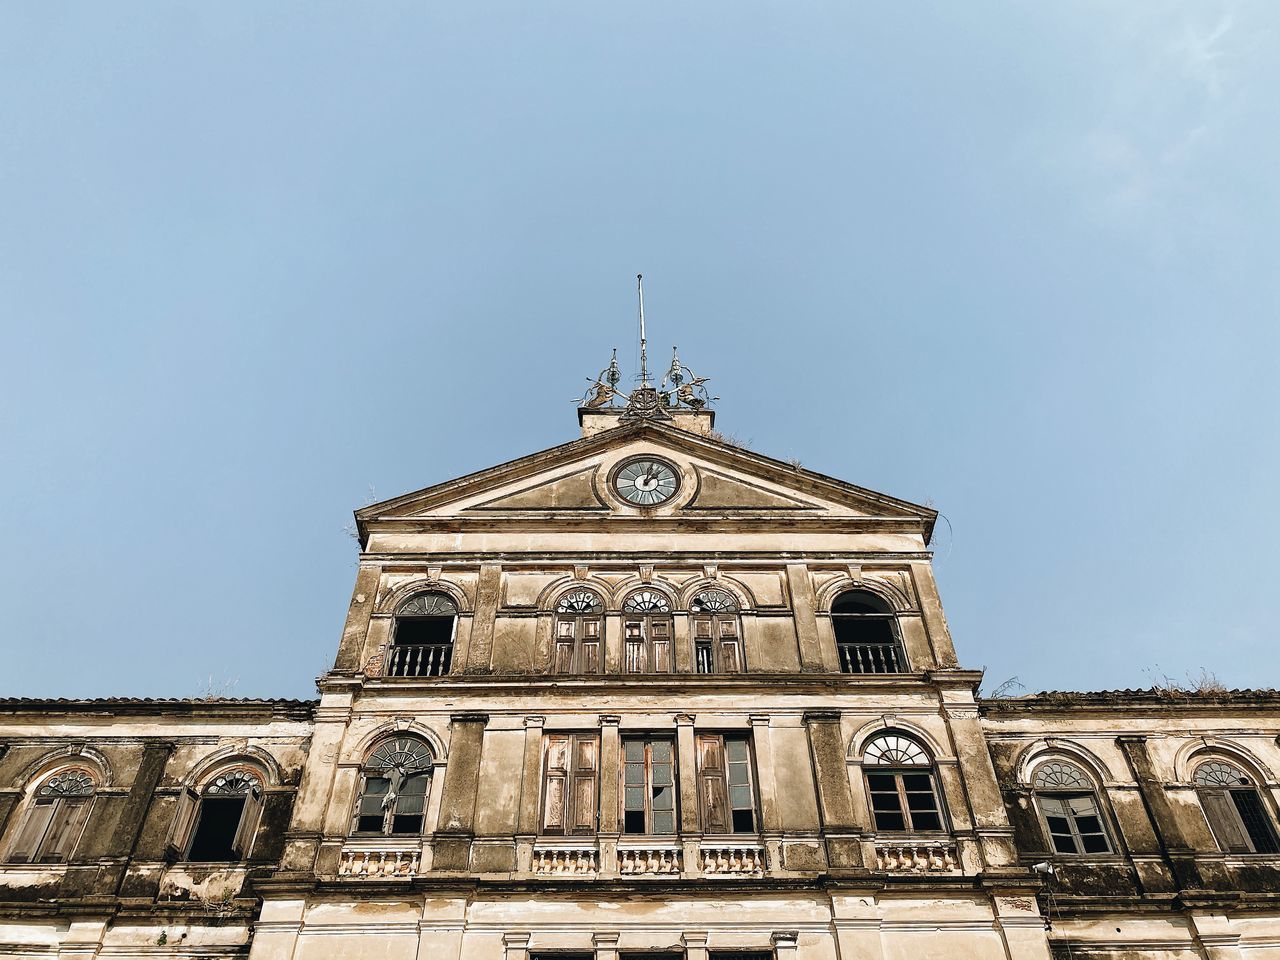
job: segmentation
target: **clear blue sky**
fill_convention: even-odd
[[[762,452],[940,509],[937,572],[962,661],[1035,689],[1136,687],[1208,668],[1230,685],[1280,685],[1276,652],[1280,185],[1280,4],[1258,3],[414,3],[9,3],[0,8],[0,537],[0,694],[194,696],[210,685],[242,695],[309,695],[335,650],[354,575],[351,509],[573,438],[573,399],[615,346],[633,362],[633,274],[644,272],[652,341],[714,378],[722,427]]]

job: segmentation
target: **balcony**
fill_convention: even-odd
[[[389,677],[437,677],[446,675],[450,670],[453,646],[450,642],[446,644],[408,645],[393,644],[387,649],[385,675]]]
[[[338,878],[365,880],[411,879],[418,874],[421,860],[421,844],[417,841],[410,843],[403,841],[376,841],[350,842],[344,846],[338,866]]]
[[[905,838],[900,841],[876,840],[875,845],[875,869],[883,872],[913,874],[934,874],[957,873],[962,870],[954,841],[947,839],[919,839]]]
[[[887,674],[904,672],[904,660],[896,643],[838,643],[841,672],[851,674]]]

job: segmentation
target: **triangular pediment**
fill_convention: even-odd
[[[885,519],[912,523],[928,535],[936,515],[931,509],[845,483],[717,440],[663,424],[639,423],[620,426],[479,472],[362,509],[356,513],[361,530],[378,521],[414,521],[519,518],[523,521],[581,518],[648,518],[704,520],[720,516],[749,521],[753,517]],[[666,503],[642,510],[618,496],[616,475],[630,460],[646,457],[664,461],[679,474],[679,491]]]

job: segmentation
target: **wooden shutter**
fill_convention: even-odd
[[[732,831],[727,796],[723,744],[719,736],[704,735],[697,738],[697,756],[703,817],[703,828],[705,833],[727,833]]]
[[[54,804],[55,810],[48,830],[38,852],[38,863],[64,863],[69,860],[84,828],[92,801],[92,797],[62,797]]]
[[[593,737],[576,735],[573,739],[574,754],[572,796],[572,833],[581,835],[596,833],[596,805],[597,801],[598,741]]]
[[[245,797],[240,819],[232,845],[233,856],[238,860],[247,860],[250,854],[263,803],[263,792],[260,786],[254,786]]]
[[[646,672],[646,667],[644,655],[644,641],[642,625],[641,621],[629,620],[624,623],[625,653],[625,660],[624,671],[630,673],[641,673]]]
[[[184,857],[191,838],[193,824],[199,808],[199,796],[192,788],[186,787],[179,794],[175,819],[166,851],[169,857],[176,859]]]
[[[651,644],[652,652],[652,668],[654,672],[671,672],[671,621],[666,619],[655,619],[650,621]]]
[[[582,654],[581,673],[598,673],[600,669],[600,621],[596,619],[588,619],[581,622],[581,646]]]
[[[1252,847],[1240,823],[1238,815],[1227,790],[1223,789],[1202,789],[1198,791],[1201,804],[1219,846],[1222,850],[1230,852],[1251,852]]]
[[[562,619],[556,621],[556,635],[553,671],[558,674],[570,674],[573,669],[573,657],[576,641],[575,631],[576,623],[571,619]]]
[[[742,671],[742,667],[736,617],[726,618],[718,620],[720,652],[720,669],[727,673],[737,673]]]
[[[36,851],[49,826],[54,811],[55,803],[50,800],[36,800],[27,810],[25,820],[6,860],[16,863],[27,863],[33,860]]]
[[[568,758],[571,738],[566,735],[547,735],[544,754],[543,807],[543,832],[549,834],[562,834],[566,833],[568,794]]]

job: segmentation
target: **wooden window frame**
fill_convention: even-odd
[[[1197,786],[1196,791],[1200,805],[1220,852],[1271,855],[1280,854],[1280,843],[1268,804],[1255,785],[1247,785],[1216,787]],[[1240,808],[1240,802],[1236,799],[1238,794],[1249,794],[1257,805],[1260,818],[1258,833],[1251,829]],[[1233,830],[1241,838],[1239,842],[1232,842],[1230,835]]]
[[[752,738],[749,733],[700,733],[695,735],[695,763],[697,771],[700,820],[704,834],[721,835],[757,836],[762,832],[757,772]],[[747,776],[747,784],[731,784],[728,746],[729,742],[741,742],[746,748],[745,772]],[[751,801],[748,807],[733,805],[731,788],[735,786],[746,786]],[[751,830],[737,830],[734,825],[734,812],[748,809],[752,819]],[[704,762],[707,746],[719,756],[719,767],[709,769]],[[722,819],[716,820],[716,802],[723,805],[724,815]]]
[[[250,859],[257,828],[260,822],[265,800],[265,778],[260,770],[248,767],[233,766],[221,768],[205,778],[204,787],[198,792],[190,787],[185,788],[181,802],[185,807],[185,814],[181,809],[175,826],[184,833],[177,848],[181,850],[182,859],[188,862],[198,834],[207,801],[211,798],[242,798],[241,809],[231,844],[232,858],[228,860],[200,860],[203,863],[241,862]],[[254,781],[254,785],[247,788],[245,793],[216,794],[211,792],[212,786],[219,778],[241,770]]]
[[[936,834],[947,832],[947,820],[941,799],[935,765],[894,766],[876,765],[864,767],[864,778],[872,824],[877,833],[894,834]],[[874,802],[874,795],[883,791],[872,791],[870,776],[887,775],[893,777],[899,806],[898,811],[904,822],[903,828],[882,828],[877,821],[877,813]],[[933,803],[932,813],[938,820],[938,827],[917,827],[913,822],[913,814],[907,798],[908,794],[903,778],[910,775],[923,775],[928,777]]]
[[[349,836],[358,838],[391,837],[417,837],[426,834],[435,766],[435,752],[427,741],[418,736],[401,735],[381,739],[369,752],[359,771],[359,786],[354,801],[349,827]],[[428,759],[404,771],[394,767],[374,766],[373,762],[379,750],[396,741],[410,741],[420,747]],[[416,777],[425,779],[422,795],[422,811],[418,814],[404,813],[400,810],[401,788],[405,781]],[[368,815],[361,813],[366,795],[395,798],[389,803],[382,801],[382,824],[378,830],[359,830],[360,820]],[[396,816],[420,816],[421,823],[417,831],[394,831]],[[370,779],[387,780],[386,793],[368,794]]]
[[[1086,789],[1066,790],[1054,790],[1036,789],[1034,792],[1037,812],[1052,856],[1081,857],[1097,857],[1114,855],[1115,849],[1100,800],[1095,791]],[[1056,834],[1051,830],[1044,804],[1045,799],[1065,804],[1067,810],[1059,816],[1067,822],[1070,838],[1075,847],[1073,851],[1058,850],[1055,839]],[[1077,815],[1070,807],[1070,800],[1086,799],[1093,805],[1093,814],[1099,822],[1099,831],[1086,833],[1080,830]],[[1100,836],[1107,847],[1102,851],[1090,851],[1085,849],[1084,836]]]
[[[550,732],[543,735],[539,816],[539,833],[545,836],[595,836],[599,827],[600,737],[598,732]],[[559,824],[550,822],[552,811],[551,800],[553,784],[560,783],[561,811]],[[558,743],[564,743],[565,767],[553,767],[551,763],[552,751]],[[579,809],[583,794],[579,788],[586,782],[591,783],[587,794],[590,798],[591,808],[589,813]],[[581,762],[583,746],[589,746],[593,763],[585,765]]]
[[[635,675],[647,675],[670,674],[674,672],[674,619],[670,613],[625,613],[623,617],[623,661],[624,673]],[[641,669],[630,669],[631,658],[628,646],[639,646],[642,662]],[[638,643],[629,635],[631,626],[639,627],[639,639]],[[666,648],[666,656],[661,658],[656,649],[664,644]],[[655,633],[666,631],[666,637],[661,639],[655,637]]]
[[[628,836],[676,836],[679,831],[679,768],[675,738],[669,735],[638,735],[622,737],[619,801],[619,822],[622,834]],[[671,790],[672,804],[670,812],[672,827],[670,831],[655,831],[653,802],[655,790],[653,748],[658,742],[669,746],[670,759],[666,761],[670,774],[670,784],[664,785]],[[643,816],[645,829],[638,831],[628,831],[626,827],[628,771],[635,764],[627,758],[627,746],[630,742],[643,744],[643,770],[642,783],[631,785],[642,790],[642,805],[639,811]]]
[[[555,675],[596,675],[604,672],[605,648],[604,602],[594,590],[581,589],[573,591],[558,601],[554,613],[550,672]],[[573,597],[581,594],[589,594],[594,598],[597,609],[580,611],[561,608],[567,597]],[[567,666],[561,662],[561,647],[570,647]],[[595,668],[590,667],[591,647],[594,647]],[[568,634],[562,629],[565,625],[570,627]],[[588,636],[594,628],[594,637]]]
[[[40,866],[62,865],[71,862],[96,804],[99,786],[98,778],[91,772],[79,767],[56,769],[40,777],[31,791],[16,832],[4,859],[9,863],[27,863]],[[66,795],[39,796],[39,791],[54,780],[70,773],[84,774],[91,784],[91,792]]]

